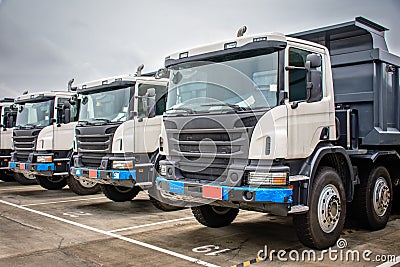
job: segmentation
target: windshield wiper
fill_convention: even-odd
[[[98,121],[102,121],[106,123],[110,123],[111,121],[111,120],[104,118],[96,118],[93,120]]]
[[[175,111],[180,110],[185,111],[190,114],[196,113],[192,110],[192,109],[184,107],[178,107],[174,108],[171,108],[165,111],[167,112],[173,110]]]
[[[89,125],[90,124],[89,121],[84,120],[80,120],[79,122],[78,120],[78,125],[82,126],[85,125]]]
[[[218,106],[226,106],[231,108],[236,111],[243,111],[247,109],[238,105],[226,103],[213,103],[211,104],[202,104],[201,106],[217,107]]]
[[[28,124],[22,125],[20,125],[20,128],[29,128],[34,129],[38,126],[37,125],[29,123]]]

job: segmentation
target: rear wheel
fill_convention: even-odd
[[[360,224],[372,230],[378,230],[384,228],[388,222],[391,211],[393,196],[392,185],[390,175],[386,168],[382,166],[379,166],[372,169],[369,173],[365,174],[361,173],[361,182],[355,190],[355,193],[353,201],[352,211]]]
[[[84,180],[79,180],[75,179],[72,175],[66,178],[66,180],[69,187],[73,192],[79,195],[90,195],[98,193],[101,189],[99,184],[97,183]]]
[[[141,190],[141,188],[136,186],[132,188],[126,187],[117,186],[109,185],[101,185],[101,189],[105,196],[111,200],[117,202],[123,202],[132,200]]]
[[[346,214],[346,201],[345,190],[341,179],[336,170],[330,167],[322,167],[318,172],[314,180],[310,195],[309,210],[306,214],[296,214],[293,218],[295,228],[300,241],[308,247],[319,249],[324,249],[334,245],[339,238],[345,222]]]
[[[192,207],[192,212],[198,222],[204,225],[209,227],[216,228],[227,226],[231,224],[234,220],[238,214],[239,210],[240,209],[234,208],[214,206],[206,204],[201,206]]]
[[[66,177],[60,176],[41,176],[37,175],[36,178],[37,181],[39,185],[46,189],[51,190],[59,190],[66,186],[67,184]]]
[[[14,173],[14,179],[19,183],[23,185],[32,185],[37,184],[37,181],[34,176],[28,176],[21,173]]]

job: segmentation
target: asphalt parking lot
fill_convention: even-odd
[[[13,182],[0,182],[0,266],[182,266],[251,266],[316,265],[337,266],[338,262],[345,265],[360,266],[374,266],[382,264],[385,259],[400,261],[400,219],[399,212],[394,212],[387,227],[381,231],[372,232],[347,226],[342,236],[345,246],[332,248],[337,250],[336,257],[329,259],[328,253],[316,252],[316,257],[302,261],[301,255],[307,248],[301,245],[294,231],[291,218],[284,218],[253,212],[242,211],[232,225],[223,228],[213,229],[202,226],[193,218],[190,209],[170,212],[162,212],[153,207],[144,191],[133,201],[121,203],[112,202],[101,194],[89,196],[77,196],[67,188],[60,191],[48,191],[37,185],[23,186]],[[266,245],[268,254],[273,250],[286,249],[287,253],[278,259],[278,254],[272,252],[273,260],[257,261],[257,252],[264,250]],[[361,256],[359,261],[344,257],[349,250],[359,251]],[[364,259],[362,253],[367,249],[372,253]],[[387,262],[385,266],[394,266],[395,262]]]

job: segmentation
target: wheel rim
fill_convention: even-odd
[[[383,177],[380,177],[376,180],[373,193],[373,204],[374,210],[377,215],[381,217],[384,216],[388,208],[390,201],[390,190],[386,181]]]
[[[125,187],[115,186],[116,191],[120,192],[121,193],[129,193],[132,189],[133,188]]]
[[[91,188],[97,185],[97,183],[95,182],[93,182],[85,180],[78,180],[81,186],[85,187],[86,188]]]
[[[331,233],[336,227],[339,221],[341,213],[341,201],[339,193],[336,187],[331,184],[327,184],[323,189],[320,195],[318,203],[318,219],[321,229],[326,233]]]
[[[211,206],[212,210],[217,214],[219,215],[223,215],[227,214],[230,210],[231,208],[222,207],[216,206]]]

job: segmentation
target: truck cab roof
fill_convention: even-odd
[[[129,75],[119,76],[115,76],[96,80],[88,82],[83,83],[78,85],[77,88],[78,94],[86,90],[91,90],[89,91],[96,90],[108,89],[111,87],[115,87],[115,89],[129,86],[133,86],[137,81],[162,82],[166,83],[169,80],[165,78],[157,79],[154,76],[155,72],[150,74],[144,74],[140,76]]]
[[[18,96],[14,101],[16,104],[20,103],[31,102],[35,102],[39,101],[53,98],[57,96],[60,97],[70,97],[75,94],[73,92],[57,91],[47,91],[45,92],[40,92],[30,93]]]

